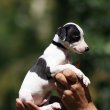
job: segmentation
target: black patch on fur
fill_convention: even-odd
[[[39,74],[37,75],[44,79],[48,80],[52,78],[51,76],[50,69],[51,68],[47,67],[47,63],[46,62],[43,58],[39,58],[37,62],[30,70],[30,72],[36,72],[34,73]]]
[[[76,26],[72,24],[68,24],[68,25],[61,27],[59,27],[57,33],[58,35],[61,40],[69,42],[70,44],[76,42],[78,42],[80,40],[81,36],[80,37],[80,32]]]
[[[66,31],[64,27],[59,27],[57,31],[57,33],[61,40],[64,40],[66,36]]]
[[[80,40],[81,36],[80,37],[80,32],[76,26],[71,24],[72,25],[69,25],[65,26],[67,35],[65,41],[68,41],[70,43],[78,42]]]

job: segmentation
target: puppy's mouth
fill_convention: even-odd
[[[84,54],[86,52],[84,51],[79,51],[75,48],[71,49],[71,50],[78,54]]]
[[[76,51],[77,54],[84,54],[86,52],[80,52]]]

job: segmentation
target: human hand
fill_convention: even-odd
[[[46,106],[39,107],[32,102],[30,101],[23,101],[18,98],[16,100],[16,109],[19,110],[58,110],[56,107],[56,104],[57,104],[59,103],[54,103],[55,102],[59,100],[61,100],[57,97],[52,96],[50,99],[51,104],[50,104]],[[58,105],[57,106],[58,107]]]
[[[16,109],[19,110],[40,110],[40,108],[36,105],[30,101],[26,102],[22,101],[18,98],[16,100]]]
[[[55,76],[56,80],[56,87],[61,98],[62,102],[64,105],[66,109],[67,110],[74,110],[72,109],[77,110],[96,110],[96,108],[92,101],[88,87],[87,87],[83,84],[82,80],[78,79],[75,73],[70,70],[65,70],[61,73],[59,73]]]

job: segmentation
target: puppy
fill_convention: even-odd
[[[52,82],[53,78],[57,73],[62,71],[65,69],[69,69],[75,72],[78,77],[83,80],[83,82],[87,87],[90,83],[90,80],[84,74],[84,73],[73,65],[70,64],[70,58],[68,57],[68,53],[70,50],[79,54],[85,53],[85,52],[89,50],[89,48],[85,41],[83,36],[84,34],[82,29],[77,24],[70,22],[58,28],[57,32],[54,37],[52,43],[46,48],[44,52],[38,59],[34,66],[30,69],[26,75],[19,91],[19,98],[24,101],[34,101],[32,102],[38,105],[42,105],[41,104],[46,97],[47,99],[49,95],[51,90],[52,90]],[[40,108],[41,110],[57,108],[55,109],[61,109],[61,107],[59,103],[55,102],[55,103],[41,107]]]

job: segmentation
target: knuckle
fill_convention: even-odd
[[[68,96],[72,95],[72,91],[69,90],[65,90],[64,93],[64,95]]]
[[[57,79],[61,79],[63,77],[62,73],[57,73],[59,74],[56,74],[55,78]]]
[[[68,78],[77,79],[76,73],[71,70],[67,69],[63,71],[63,74]]]
[[[76,85],[72,85],[71,88],[72,91],[79,91],[81,88],[82,87],[78,84],[74,84]]]

